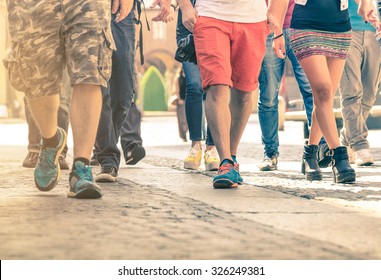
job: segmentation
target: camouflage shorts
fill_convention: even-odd
[[[11,37],[11,48],[8,52],[3,62],[8,71],[10,81],[13,87],[25,93],[28,98],[38,98],[44,96],[59,94],[61,90],[63,68],[67,66],[71,84],[89,84],[106,86],[111,74],[111,56],[115,46],[110,27],[110,0],[8,0],[8,13],[9,29]]]

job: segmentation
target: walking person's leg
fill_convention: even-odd
[[[37,162],[41,147],[41,135],[38,127],[36,124],[30,111],[28,103],[26,98],[24,98],[25,113],[27,125],[28,125],[28,152],[22,164],[23,167],[31,168],[35,168]]]
[[[272,48],[272,41],[273,33],[267,37],[266,46],[266,52],[262,64],[261,71],[259,77],[259,88],[258,111],[258,118],[262,134],[261,139],[264,146],[264,153],[261,161],[258,165],[258,168],[262,171],[269,171],[277,169],[279,141],[278,132],[278,97],[280,85],[284,70],[285,60],[278,58],[275,54]]]
[[[112,74],[107,89],[102,90],[104,104],[102,108],[101,118],[99,124],[97,141],[96,146],[98,150],[97,159],[101,166],[101,172],[97,174],[95,180],[98,182],[114,182],[117,178],[120,161],[120,152],[117,146],[118,141],[122,127],[127,118],[133,97],[133,83],[135,34],[134,13],[132,9],[128,16],[120,22],[116,22],[116,15],[112,15],[111,27],[117,50],[112,55]]]

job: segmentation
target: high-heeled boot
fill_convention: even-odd
[[[322,180],[322,174],[317,161],[318,145],[312,145],[308,144],[308,141],[306,141],[304,147],[304,151],[302,159],[302,173],[305,174],[307,180],[311,181],[316,180]]]
[[[333,179],[334,183],[350,183],[355,181],[356,179],[356,175],[354,170],[349,164],[347,148],[343,146],[341,146],[334,149],[332,151],[332,161]]]

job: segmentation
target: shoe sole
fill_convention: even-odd
[[[36,164],[24,164],[23,162],[22,167],[27,168],[35,168],[36,166]]]
[[[184,169],[194,170],[198,170],[200,166],[200,164],[196,165],[198,164],[192,163],[184,163]]]
[[[219,163],[215,164],[205,164],[205,170],[208,171],[218,171],[219,165]]]
[[[136,164],[145,157],[146,153],[144,148],[142,147],[136,147],[133,151],[135,152],[134,157],[129,157],[131,158],[126,159],[126,165],[134,165]]]
[[[259,168],[260,171],[273,171],[277,170],[277,167],[272,167],[269,166],[265,167]]]
[[[116,182],[117,178],[113,176],[112,176],[109,174],[98,174],[95,179],[95,182]]]
[[[60,171],[61,169],[59,163],[59,157],[61,154],[66,144],[67,140],[67,135],[65,131],[61,128],[58,128],[62,130],[64,138],[61,146],[58,150],[55,157],[54,161],[57,166],[57,176],[55,181],[54,181],[46,187],[40,187],[35,179],[35,184],[38,190],[45,192],[52,190],[58,183],[58,182],[60,178]]]
[[[352,183],[356,181],[356,176],[355,172],[347,172],[345,173],[344,173],[336,175],[334,174],[333,178],[333,182],[336,183]]]
[[[92,187],[82,189],[78,192],[76,193],[72,192],[68,192],[67,197],[71,198],[84,199],[96,199],[102,197],[102,193],[97,189],[91,186]]]
[[[221,180],[218,180],[213,182],[213,187],[217,189],[222,189],[237,188],[239,184],[232,181],[225,179]]]
[[[311,181],[321,181],[322,179],[322,174],[317,173],[317,174],[306,173],[305,176],[306,174],[306,180]]]
[[[370,162],[365,162],[360,164],[356,163],[356,165],[360,167],[363,166],[370,166],[374,164],[374,162],[372,162],[368,161]]]

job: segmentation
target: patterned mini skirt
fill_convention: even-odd
[[[290,44],[293,51],[298,60],[314,55],[323,55],[327,57],[330,57],[342,59],[346,59],[350,45],[352,34],[351,30],[346,32],[337,32],[339,33],[316,30],[308,29],[294,29],[290,28]]]

